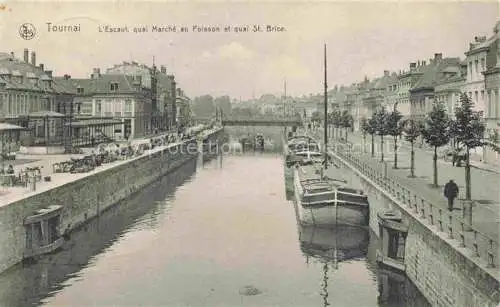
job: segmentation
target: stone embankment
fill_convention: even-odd
[[[351,151],[349,145],[332,146],[331,154],[337,162],[352,170],[369,196],[371,216],[371,227],[377,229],[376,220],[377,214],[390,210],[399,212],[408,228],[404,260],[407,275],[428,300],[432,304],[438,306],[497,306],[500,301],[500,294],[499,290],[500,280],[498,271],[497,242],[483,235],[471,225],[465,225],[463,220],[459,219],[431,201],[423,197],[409,187],[404,186],[398,178],[389,175],[379,168],[373,166],[362,154]]]
[[[53,174],[50,182],[43,182],[36,190],[31,192],[18,190],[0,196],[0,244],[2,252],[0,254],[0,273],[24,259],[27,254],[31,255],[44,252],[52,247],[61,240],[61,235],[70,233],[74,229],[85,223],[105,210],[190,160],[195,159],[198,154],[198,140],[194,138],[185,141],[155,148],[147,151],[143,155],[120,161],[116,161],[97,168],[87,173],[75,174],[62,173],[58,174]],[[202,140],[218,138],[222,128],[215,128],[200,135]]]

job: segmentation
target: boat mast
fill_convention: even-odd
[[[326,169],[328,168],[328,164],[327,137],[327,126],[328,128],[327,119],[327,114],[328,110],[327,101],[327,58],[326,54],[327,48],[325,43],[324,48],[324,160],[325,158],[324,164],[324,168]]]

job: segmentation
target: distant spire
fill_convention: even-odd
[[[285,77],[284,82],[284,97],[286,100],[287,94],[287,82]]]

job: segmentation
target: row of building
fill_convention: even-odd
[[[24,127],[29,131],[20,140],[27,145],[48,144],[58,144],[65,140],[71,143],[63,146],[86,145],[90,142],[96,142],[96,138],[129,139],[149,135],[161,131],[167,131],[189,124],[190,100],[176,83],[174,75],[168,73],[165,66],[156,67],[154,63],[150,66],[133,62],[124,62],[107,69],[103,72],[98,68],[94,68],[89,78],[73,78],[68,75],[56,76],[42,64],[37,64],[36,53],[25,48],[22,60],[18,58],[12,53],[0,53],[0,122],[9,123]]]
[[[384,71],[383,76],[370,80],[366,77],[362,82],[354,83],[349,86],[337,86],[329,92],[328,101],[333,109],[347,110],[354,117],[354,129],[359,130],[362,117],[370,118],[375,111],[382,107],[391,110],[399,110],[406,118],[423,119],[433,107],[434,102],[443,102],[450,116],[454,115],[455,109],[460,103],[460,93],[467,93],[474,105],[475,110],[483,112],[483,117],[487,128],[485,137],[489,139],[496,139],[500,128],[500,101],[499,97],[500,81],[500,22],[496,23],[491,37],[481,36],[476,36],[465,53],[465,60],[458,57],[443,57],[442,53],[436,53],[431,59],[422,59],[410,63],[408,68],[397,72]],[[497,155],[492,151],[485,150],[482,158],[486,161],[497,160]]]

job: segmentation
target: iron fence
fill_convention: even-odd
[[[383,164],[378,168],[366,163],[363,158],[349,150],[346,152],[339,148],[339,145],[331,148],[336,155],[343,159],[354,168],[378,186],[400,204],[414,214],[415,217],[449,239],[453,240],[452,244],[469,256],[483,260],[487,263],[487,267],[491,268],[498,267],[498,252],[499,246],[497,240],[483,233],[474,226],[471,221],[467,221],[466,214],[473,206],[466,201],[462,201],[463,217],[456,216],[417,193],[403,184],[396,178],[387,174],[386,170]]]

